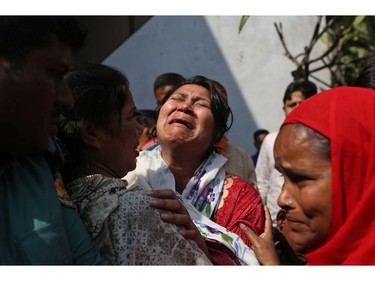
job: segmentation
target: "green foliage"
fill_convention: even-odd
[[[290,59],[296,66],[296,70],[291,73],[295,79],[301,77],[316,80],[329,87],[348,85],[352,85],[362,68],[368,63],[370,59],[375,57],[375,16],[325,16],[325,27],[321,23],[324,16],[317,16],[317,22],[310,42],[302,51],[296,55],[291,54],[284,40],[284,36],[281,23],[278,24],[274,23],[275,27],[284,49],[286,57]],[[318,41],[322,41],[327,45],[327,49],[321,54],[314,58],[310,57],[313,49]],[[331,81],[328,82],[322,81],[315,76],[315,73],[324,69],[328,69],[331,74]],[[242,16],[238,31],[241,32],[249,17],[250,16]]]
[[[352,85],[361,70],[368,62],[369,58],[375,57],[375,35],[374,31],[375,17],[371,16],[338,16],[334,17],[327,17],[327,24],[331,23],[322,39],[330,47],[337,39],[339,42],[336,49],[332,54],[331,59],[331,63],[334,67],[332,72],[331,81],[331,87],[342,85]]]

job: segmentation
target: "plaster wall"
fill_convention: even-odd
[[[102,62],[120,69],[128,77],[137,108],[155,108],[155,102],[153,94],[153,82],[156,76],[165,72],[177,72],[187,77],[199,74],[220,81],[227,89],[229,102],[234,114],[234,122],[228,136],[231,141],[245,149],[250,155],[255,153],[252,135],[256,129],[263,128],[273,131],[277,130],[284,117],[282,109],[282,100],[285,89],[293,79],[291,73],[296,67],[285,55],[273,23],[282,23],[286,43],[293,56],[301,53],[311,38],[316,22],[316,16],[251,16],[242,31],[238,33],[241,16],[154,16]],[[323,43],[319,43],[314,50],[313,55],[320,53],[327,48]],[[316,76],[328,82],[329,77],[327,71],[322,71]]]

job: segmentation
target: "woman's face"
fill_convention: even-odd
[[[287,238],[295,249],[297,251],[304,254],[312,251],[324,244],[327,239],[329,233],[331,221],[331,165],[330,160],[325,158],[317,153],[312,147],[314,143],[308,141],[308,137],[307,133],[303,127],[290,124],[282,127],[276,140],[274,148],[275,163],[276,167],[284,176],[284,183],[280,194],[278,198],[278,203],[282,209],[286,211]]]
[[[113,115],[113,133],[108,130],[100,129],[101,143],[101,152],[103,156],[103,167],[108,170],[110,175],[120,178],[126,175],[130,171],[135,169],[136,165],[136,158],[139,154],[137,150],[137,147],[139,143],[139,137],[138,137],[142,130],[142,126],[138,123],[134,117],[134,112],[136,108],[133,101],[132,94],[129,92],[126,93],[125,104],[120,115],[120,120],[118,114]]]
[[[201,86],[193,84],[186,84],[177,89],[161,107],[157,123],[157,136],[161,144],[165,143],[184,144],[191,143],[196,151],[200,149],[204,152],[212,145],[214,137],[215,126],[215,121],[211,109],[211,99],[210,92],[205,88]]]

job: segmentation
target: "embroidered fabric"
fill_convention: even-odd
[[[126,189],[127,182],[119,179],[105,177],[101,175],[93,175],[78,179],[68,184],[67,188],[72,198],[77,204],[79,208],[79,214],[84,221],[91,236],[101,249],[102,255],[110,260],[115,264],[130,265],[208,265],[212,264],[207,257],[192,240],[187,240],[179,234],[177,226],[163,222],[160,217],[161,211],[150,206],[150,199],[139,185],[132,186]]]

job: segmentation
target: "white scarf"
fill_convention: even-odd
[[[153,189],[153,190],[170,188],[175,191],[188,211],[193,221],[200,231],[203,236],[217,241],[225,245],[232,250],[244,265],[260,265],[254,253],[243,241],[239,236],[209,219],[217,207],[224,183],[225,175],[225,171],[224,166],[227,160],[225,157],[214,152],[199,166],[185,188],[181,196],[175,189],[175,180],[173,175],[164,161],[161,156],[161,148],[160,146],[150,151],[142,151],[137,159],[137,167],[134,171],[129,173],[125,178],[130,184],[134,181],[146,189]]]

